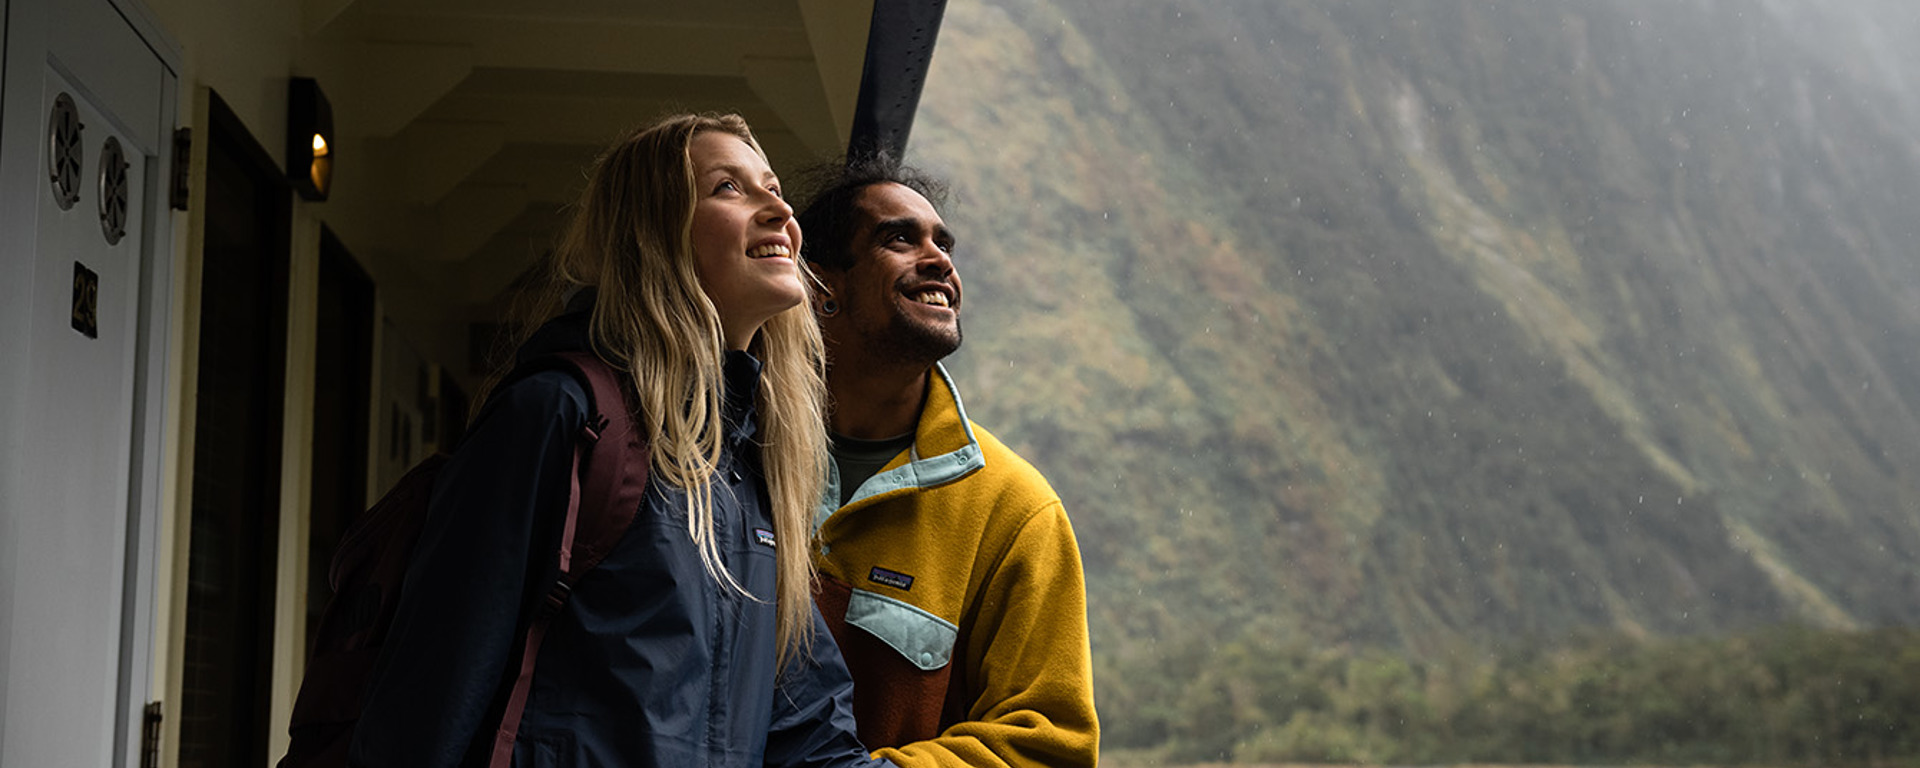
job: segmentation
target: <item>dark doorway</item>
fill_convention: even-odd
[[[309,656],[321,614],[333,595],[328,576],[333,554],[345,529],[367,505],[368,451],[374,332],[374,284],[331,231],[323,228],[320,242],[314,392],[312,479],[309,522],[306,650]]]
[[[267,756],[272,627],[280,490],[290,193],[273,160],[216,94],[210,106],[192,483],[191,534],[179,764],[186,768],[217,768],[259,765]]]

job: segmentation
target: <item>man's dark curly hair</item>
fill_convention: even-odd
[[[937,211],[947,203],[949,188],[946,183],[919,169],[902,164],[897,158],[883,152],[824,164],[802,173],[806,203],[797,216],[803,235],[802,257],[812,265],[842,272],[852,266],[851,239],[855,222],[855,205],[861,191],[874,184],[897,183],[923,196]]]

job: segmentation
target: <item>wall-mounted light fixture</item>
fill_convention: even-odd
[[[331,107],[315,80],[295,77],[290,80],[287,143],[287,171],[290,182],[303,199],[314,201],[326,200],[330,191],[336,144]]]

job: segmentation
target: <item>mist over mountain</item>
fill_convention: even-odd
[[[1135,706],[1117,681],[1174,653],[1297,642],[1388,647],[1429,655],[1600,628],[1638,638],[1710,634],[1789,622],[1848,629],[1920,624],[1920,63],[1920,9],[1897,2],[1367,2],[991,0],[950,5],[915,130],[913,160],[952,177],[961,195],[947,217],[960,234],[967,343],[951,363],[973,416],[1040,466],[1064,497],[1085,549],[1102,705]]]

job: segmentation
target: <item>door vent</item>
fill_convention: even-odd
[[[109,136],[106,140],[100,155],[99,188],[99,215],[103,233],[108,244],[115,245],[125,236],[128,206],[128,176],[129,164],[126,160],[122,146],[117,137]]]
[[[61,210],[70,210],[80,197],[81,171],[83,157],[82,136],[83,127],[75,103],[67,93],[61,93],[56,97],[49,123],[50,161],[49,166],[53,194]]]

